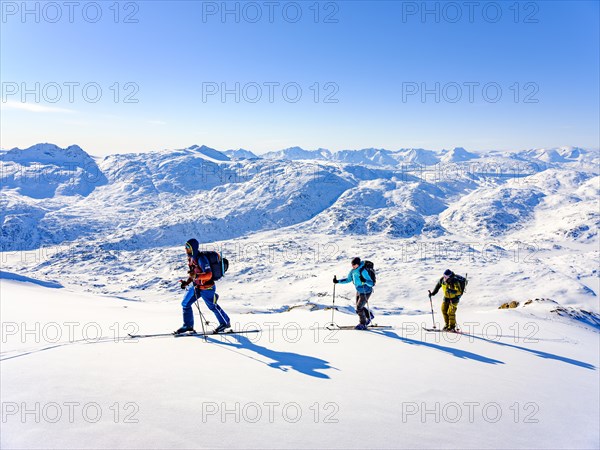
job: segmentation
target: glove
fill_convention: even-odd
[[[361,283],[365,283],[366,281],[366,279],[361,275],[359,275],[359,281],[360,279]]]
[[[180,286],[182,290],[186,289],[189,283],[188,282],[184,280],[180,280]]]
[[[428,292],[429,297],[433,296],[432,295],[431,291],[429,289]]]
[[[333,278],[333,283],[336,284],[340,282],[337,280],[337,276],[335,274]]]

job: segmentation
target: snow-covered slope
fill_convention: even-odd
[[[324,330],[323,325],[331,320],[331,310],[296,308],[288,312],[248,315],[231,313],[237,330],[259,329],[258,333],[203,337],[128,339],[127,333],[167,332],[179,324],[179,302],[149,304],[95,296],[6,279],[0,281],[2,295],[3,344],[1,358],[3,420],[0,444],[2,448],[375,448],[597,448],[600,438],[597,426],[600,364],[598,330],[577,320],[549,312],[557,306],[537,303],[512,310],[462,310],[464,336],[425,332],[421,327],[432,323],[429,311],[380,316],[375,319],[391,328],[365,332]],[[353,314],[340,309],[333,318],[340,325],[354,324]]]
[[[476,191],[464,197],[441,214],[440,221],[443,226],[453,232],[472,236],[494,237],[519,228],[531,218],[534,210],[544,196],[543,192],[528,188],[515,188],[505,186],[482,191]]]

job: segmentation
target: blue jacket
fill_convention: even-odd
[[[366,294],[373,292],[373,282],[367,270],[363,270],[364,268],[364,262],[361,262],[358,268],[351,270],[348,275],[347,278],[338,280],[340,284],[344,284],[352,282],[355,286],[358,293]],[[365,280],[364,283],[360,281],[360,275],[362,275]]]

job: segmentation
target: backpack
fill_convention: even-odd
[[[227,258],[222,258],[220,253],[213,251],[201,251],[198,255],[204,256],[208,261],[210,265],[212,273],[212,280],[216,281],[222,278],[228,269],[229,265]]]
[[[367,271],[374,285],[376,284],[376,275],[373,262],[366,260],[365,259],[364,264],[364,265],[362,269],[363,270]]]
[[[467,278],[457,274],[454,274],[453,278],[458,282],[461,289],[461,295],[465,293],[466,287],[468,283],[468,282]]]

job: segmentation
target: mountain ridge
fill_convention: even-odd
[[[343,151],[334,153],[321,149],[309,153],[326,159],[306,159],[307,151],[293,146],[288,153],[301,159],[267,158],[233,158],[210,147],[195,145],[181,149],[109,155],[98,162],[77,145],[62,149],[52,144],[38,144],[23,150],[13,149],[0,157],[2,180],[1,248],[5,250],[28,249],[87,239],[138,246],[170,245],[191,233],[201,233],[209,240],[230,239],[251,233],[291,226],[301,226],[320,233],[383,234],[400,239],[422,236],[434,237],[459,233],[503,236],[526,229],[536,220],[535,211],[546,211],[546,204],[563,205],[569,212],[569,226],[552,231],[576,240],[593,240],[597,238],[597,216],[594,212],[593,199],[597,189],[591,179],[598,176],[595,153],[574,147],[545,150],[528,150],[508,155],[470,153],[461,147],[437,152],[421,149]],[[535,174],[554,174],[545,183]],[[582,185],[589,186],[578,197],[574,195]]]

